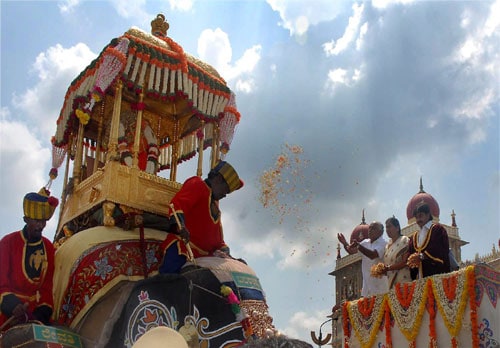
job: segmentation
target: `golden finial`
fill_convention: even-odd
[[[165,16],[162,14],[158,14],[156,18],[155,19],[151,21],[151,28],[152,26],[151,33],[154,35],[158,37],[166,37],[167,35],[167,30],[169,29],[169,25],[167,21],[165,20]]]

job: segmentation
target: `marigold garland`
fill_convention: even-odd
[[[386,348],[392,348],[391,323],[391,317],[390,308],[388,302],[389,301],[386,301],[385,306],[385,313],[384,324],[386,340]]]
[[[411,346],[415,344],[415,339],[418,334],[425,308],[428,291],[427,279],[414,281],[413,283],[400,283],[396,284],[396,288],[387,293],[388,301],[391,311],[400,330],[409,342]],[[402,294],[401,292],[401,287],[406,288]]]
[[[87,125],[90,119],[90,115],[87,113],[79,109],[77,109],[75,113],[77,117],[82,125]]]
[[[442,274],[405,284],[399,284],[383,297],[378,295],[379,300],[375,301],[377,297],[363,298],[357,301],[347,302],[342,306],[344,339],[344,348],[349,348],[349,343],[351,339],[351,330],[353,330],[362,348],[371,347],[377,335],[378,328],[385,330],[385,341],[386,347],[392,347],[391,315],[393,316],[399,329],[409,342],[409,348],[416,348],[416,339],[422,322],[424,311],[427,310],[429,317],[429,348],[438,348],[436,324],[436,317],[438,310],[451,337],[449,346],[455,348],[460,345],[469,346],[468,342],[459,342],[459,334],[462,327],[463,316],[468,302],[470,307],[471,337],[471,347],[480,348],[480,343],[476,295],[476,281],[475,266],[470,266],[460,271],[450,274]]]
[[[357,338],[360,343],[362,348],[367,348],[371,347],[376,337],[385,313],[385,305],[387,300],[385,295],[380,295],[370,298],[363,298],[357,301],[349,302],[347,306],[350,321],[351,321],[353,329]],[[357,305],[360,301],[365,303],[360,306],[366,311],[364,314],[359,311],[360,307]],[[371,309],[368,317],[365,316],[370,308]],[[370,305],[366,305],[367,301],[370,301]],[[373,301],[373,305],[371,306],[371,301]]]
[[[395,289],[396,289],[396,293],[399,303],[406,309],[409,307],[413,298],[414,291],[416,286],[416,282],[411,282],[413,283],[397,283]]]
[[[475,286],[475,271],[474,266],[470,266],[466,268],[466,272],[468,280],[467,285],[467,291],[469,296],[470,310],[471,331],[472,339],[472,348],[479,348],[478,318],[477,320],[477,305],[475,299],[475,293],[476,295]]]
[[[448,278],[442,278],[444,292],[446,296],[450,302],[454,301],[454,300],[456,296],[457,280],[457,276],[456,275]]]
[[[431,278],[433,292],[437,305],[448,331],[452,337],[452,344],[456,344],[456,336],[458,336],[462,326],[462,320],[467,302],[467,297],[468,293],[467,288],[468,278],[466,272],[458,272],[450,274],[437,275]],[[442,281],[443,278],[457,278],[452,281]],[[454,286],[456,289],[449,289]]]
[[[429,280],[427,283],[428,289],[427,308],[429,315],[429,335],[430,339],[429,344],[429,348],[437,348],[437,338],[435,322],[436,314],[436,310],[435,299],[433,295],[432,288],[432,284]]]
[[[358,311],[360,312],[365,319],[369,318],[372,313],[374,306],[376,297],[374,295],[373,297],[363,298],[359,299],[357,302]]]
[[[189,61],[182,47],[178,44],[168,37],[162,38],[170,47],[170,51],[169,49],[154,45],[130,33],[125,33],[124,37],[128,38],[130,41],[129,53],[133,47],[133,54],[137,56],[146,55],[142,52],[136,53],[137,48],[147,47],[149,51],[154,53],[156,51],[158,55],[158,59],[163,61],[163,66],[173,70],[181,69],[184,72],[189,73],[189,77],[195,84],[202,78],[206,78],[214,82],[209,85],[218,89],[222,89],[221,94],[227,97],[229,92],[225,81],[222,77],[215,75],[199,66],[194,62]]]
[[[342,305],[342,323],[343,327],[344,343],[344,348],[349,348],[349,342],[351,334],[349,327],[349,316],[347,308],[348,304],[348,302],[344,302]]]

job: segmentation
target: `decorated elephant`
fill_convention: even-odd
[[[158,265],[162,258],[161,242],[166,235],[162,231],[145,228],[142,239],[137,231],[126,231],[120,228],[99,226],[81,232],[71,237],[56,252],[55,302],[56,322],[73,330],[94,347],[130,347],[149,329],[159,326],[165,326],[180,332],[190,347],[234,347],[245,341],[272,334],[274,330],[262,288],[254,271],[243,262],[231,258],[203,257],[185,265],[179,274],[158,274]]]

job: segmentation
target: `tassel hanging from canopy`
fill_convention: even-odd
[[[128,49],[129,41],[127,38],[122,38],[116,47],[108,47],[105,52],[103,61],[98,70],[97,74],[97,78],[92,92],[100,94],[97,96],[92,95],[92,105],[95,101],[99,101],[105,92],[123,69],[127,62],[126,55]]]
[[[55,145],[55,139],[53,136],[51,140],[52,146],[52,167],[50,171],[49,172],[49,180],[45,186],[47,190],[50,189],[52,183],[58,175],[58,169],[61,165],[64,160],[67,153],[67,148],[68,148],[67,144],[63,146],[60,147]]]
[[[229,150],[234,135],[235,129],[240,120],[240,113],[237,111],[235,99],[235,94],[231,91],[231,96],[229,101],[224,110],[223,116],[219,122],[219,127],[221,146],[221,159],[223,159]]]

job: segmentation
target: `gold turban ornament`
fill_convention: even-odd
[[[44,187],[37,193],[33,192],[26,194],[23,201],[23,205],[24,215],[29,218],[40,220],[49,220],[52,216],[59,203],[58,199],[50,195],[50,191],[49,191]]]

